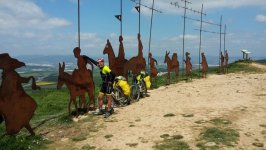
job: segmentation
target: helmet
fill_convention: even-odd
[[[104,62],[104,58],[100,58],[96,61],[99,62]]]
[[[145,71],[141,71],[140,73],[141,75],[145,75],[146,74]]]
[[[115,80],[126,80],[125,77],[121,76],[117,76],[116,78],[115,76]]]

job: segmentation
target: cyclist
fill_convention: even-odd
[[[100,91],[98,96],[98,100],[99,112],[96,114],[102,115],[102,114],[106,115],[104,117],[106,118],[110,116],[113,112],[114,111],[112,107],[112,100],[111,98],[112,86],[115,76],[115,75],[111,70],[109,67],[104,64],[104,60],[105,59],[101,58],[97,60],[98,64],[99,69],[100,67],[100,72],[102,80],[102,83]],[[105,94],[107,101],[107,111],[103,111],[102,107],[103,103],[103,98]]]
[[[141,79],[144,84],[142,85],[145,86],[145,91],[143,92],[147,93],[147,89],[149,89],[151,84],[150,81],[150,76],[147,75],[145,71],[141,71],[140,74],[137,75],[134,81],[135,83],[140,84]]]

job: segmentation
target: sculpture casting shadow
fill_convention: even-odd
[[[191,54],[188,52],[185,53],[186,57],[186,60],[184,60],[186,64],[186,80],[190,80],[188,79],[192,80],[192,68],[191,59],[189,55]]]
[[[228,63],[229,57],[227,49],[225,52],[225,73],[228,73]]]
[[[36,85],[35,80],[33,76],[27,77],[22,77],[14,70],[26,65],[22,62],[21,62],[16,59],[12,58],[6,53],[3,54],[0,54],[0,69],[3,69],[2,76],[2,83],[0,87],[0,113],[3,117],[5,122],[7,134],[11,135],[16,134],[24,127],[29,131],[31,135],[35,134],[29,123],[36,109],[37,105],[33,98],[30,97],[24,90],[21,83],[28,83],[32,79],[32,90],[40,89],[40,87]]]
[[[220,64],[221,62],[220,67],[220,73],[224,74],[225,73],[224,64],[224,60],[225,58],[222,52],[220,52],[220,58],[221,56],[220,60],[221,60]]]
[[[155,62],[157,66],[158,64],[157,60],[152,57],[152,53],[149,53],[150,65],[150,74],[151,78],[153,78],[157,77],[158,72],[155,66]]]
[[[202,59],[202,63],[201,61],[202,69],[202,78],[206,78],[206,77],[208,70],[208,64],[204,53],[203,52],[201,53]]]
[[[128,79],[128,72],[131,71],[132,71],[132,74],[135,75],[140,74],[140,72],[144,70],[145,72],[146,68],[146,61],[144,57],[143,56],[143,48],[142,43],[140,38],[140,34],[138,34],[138,55],[134,57],[133,57],[130,59],[125,63],[124,72],[124,77],[125,77],[127,81]]]
[[[109,64],[110,69],[118,76],[122,76],[124,73],[124,65],[128,60],[124,58],[125,54],[124,55],[124,50],[122,40],[122,36],[120,36],[119,42],[120,40],[119,52],[118,57],[115,57],[115,55],[111,44],[109,40],[108,39],[105,47],[103,51],[103,54],[108,54],[108,58]]]
[[[73,78],[72,82],[79,85],[83,85],[87,92],[90,100],[89,109],[94,110],[95,110],[95,95],[94,90],[95,88],[93,78],[93,73],[92,73],[93,68],[93,64],[89,61],[85,59],[83,55],[79,54],[81,53],[81,49],[79,47],[75,47],[73,51],[75,58],[77,58],[77,66],[78,68],[74,70],[72,74]],[[86,100],[86,98],[80,97],[81,101],[82,99],[81,108],[88,108]],[[90,64],[92,68],[92,70],[88,69],[87,68],[87,64]],[[90,105],[93,105],[92,109],[91,107],[90,109]]]
[[[65,83],[70,93],[70,100],[68,106],[68,111],[69,115],[71,114],[70,109],[71,103],[74,103],[76,111],[76,116],[78,116],[78,109],[76,99],[76,97],[81,97],[82,101],[86,101],[85,96],[86,91],[87,93],[87,88],[93,88],[94,85],[80,84],[76,83],[74,79],[74,76],[69,74],[65,72],[64,73],[65,68],[65,64],[64,61],[62,67],[60,63],[59,64],[59,73],[57,85],[57,89],[61,89]]]
[[[179,75],[179,63],[177,58],[177,54],[175,53],[173,53],[172,58],[171,60],[169,56],[170,52],[166,53],[168,52],[166,51],[164,62],[165,63],[167,63],[167,69],[168,75],[167,73],[168,84],[170,84],[170,74],[173,70],[175,73],[175,81],[178,81]]]

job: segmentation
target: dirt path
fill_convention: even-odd
[[[227,75],[211,75],[206,79],[197,80],[187,83],[183,82],[154,90],[150,91],[150,97],[142,99],[138,102],[126,107],[115,109],[115,114],[107,119],[100,117],[98,121],[99,131],[87,135],[85,140],[70,143],[74,144],[73,148],[79,149],[93,146],[97,149],[122,149],[141,149],[145,150],[152,149],[155,143],[163,140],[160,136],[164,134],[174,135],[178,134],[184,136],[183,141],[189,144],[191,149],[199,149],[195,146],[198,142],[200,132],[208,125],[208,123],[198,124],[194,122],[199,121],[208,121],[212,119],[221,117],[232,121],[232,127],[240,132],[240,140],[234,149],[259,149],[251,144],[257,142],[263,143],[266,148],[266,74],[229,74]],[[70,140],[60,140],[51,145],[50,148],[61,149],[65,149],[63,145],[68,145]],[[174,117],[163,117],[167,114],[174,114]],[[190,117],[183,117],[186,115],[190,115]],[[86,128],[81,128],[89,130],[89,126]]]

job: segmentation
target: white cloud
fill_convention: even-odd
[[[50,17],[45,14],[39,6],[35,4],[32,0],[0,0],[0,30],[6,30],[10,29],[14,30],[18,29],[22,30],[27,29],[50,29],[60,27],[68,26],[72,23],[64,19],[54,17]]]
[[[266,15],[260,15],[262,14],[258,15],[257,15],[255,20],[258,22],[266,22]]]

